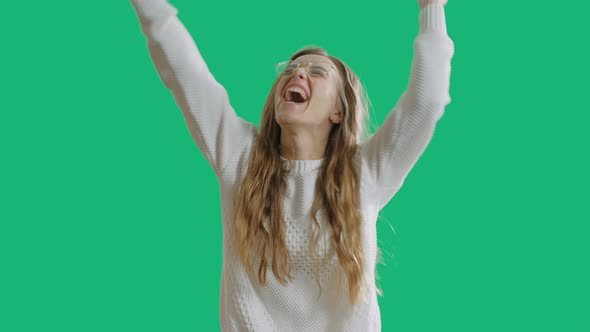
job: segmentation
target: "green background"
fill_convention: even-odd
[[[0,13],[2,84],[0,103],[0,331],[219,331],[219,290],[222,259],[220,201],[217,179],[190,136],[181,113],[152,64],[135,12],[129,1],[14,1],[3,4]],[[587,2],[450,1],[445,8],[449,35],[455,43],[450,89],[451,100],[429,146],[398,193],[382,212],[377,231],[385,262],[377,267],[385,297],[379,298],[384,331],[590,331],[588,198],[589,88]],[[226,88],[237,114],[256,124],[274,78],[274,65],[305,45],[320,45],[349,65],[362,79],[373,105],[374,121],[380,125],[407,85],[419,13],[417,1],[368,1],[226,2],[174,0],[180,18],[191,33],[216,79]]]

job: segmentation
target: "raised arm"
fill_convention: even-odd
[[[419,32],[414,41],[414,53],[408,87],[401,96],[379,129],[360,149],[363,170],[371,185],[376,191],[374,196],[382,209],[404,183],[406,177],[430,142],[437,122],[443,114],[445,108],[450,102],[449,90],[451,62],[454,52],[454,43],[447,34],[444,7],[446,0],[420,0],[421,9],[419,15]]]
[[[254,125],[237,116],[229,101],[225,88],[217,82],[210,72],[192,37],[177,16],[178,10],[165,0],[131,0],[133,6],[138,15],[142,32],[146,36],[149,53],[160,77],[165,86],[171,91],[177,104],[182,111],[188,128],[194,140],[218,176],[227,163],[236,157],[238,150],[254,136],[256,130]]]

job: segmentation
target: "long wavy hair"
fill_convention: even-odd
[[[361,242],[361,223],[359,183],[359,172],[356,161],[358,148],[361,141],[367,138],[366,124],[368,119],[369,101],[364,88],[356,74],[344,63],[320,47],[306,47],[293,54],[289,60],[294,60],[300,56],[308,54],[314,54],[328,57],[336,66],[341,79],[338,98],[343,121],[332,125],[325,151],[324,157],[315,187],[315,195],[311,210],[313,233],[310,243],[310,252],[316,256],[319,225],[316,214],[323,208],[328,222],[332,229],[331,248],[335,251],[347,278],[349,289],[350,301],[355,304],[360,300],[364,279],[365,258],[363,254]],[[280,76],[274,83],[264,106],[258,133],[250,154],[246,174],[235,193],[234,226],[234,244],[247,271],[252,272],[254,268],[251,259],[255,258],[259,260],[257,272],[259,281],[262,285],[266,284],[267,267],[271,268],[277,280],[284,285],[292,278],[289,252],[285,241],[283,217],[283,198],[287,190],[286,177],[289,172],[281,157],[280,146],[281,128],[275,119],[275,100]],[[317,271],[315,280],[319,282]]]

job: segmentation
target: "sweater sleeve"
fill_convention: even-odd
[[[165,0],[130,0],[139,18],[141,29],[147,40],[147,45],[149,53],[161,80],[171,92],[185,119],[186,124],[193,139],[218,176],[240,147],[255,135],[256,129],[254,125],[237,116],[229,101],[225,88],[217,82],[210,72],[197,46],[189,33],[177,16],[178,10]]]
[[[444,9],[442,3],[433,3],[422,8],[419,15],[419,32],[413,43],[414,52],[408,87],[403,93],[380,127],[360,148],[361,160],[369,186],[373,188],[380,210],[387,204],[403,184],[406,177],[426,148],[432,138],[436,124],[443,114],[445,108],[450,102],[449,89],[451,62],[454,52],[454,43],[447,34]]]

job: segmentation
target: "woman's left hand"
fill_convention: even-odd
[[[419,5],[421,9],[430,4],[437,3],[442,3],[443,6],[445,6],[447,2],[447,0],[419,0]]]

